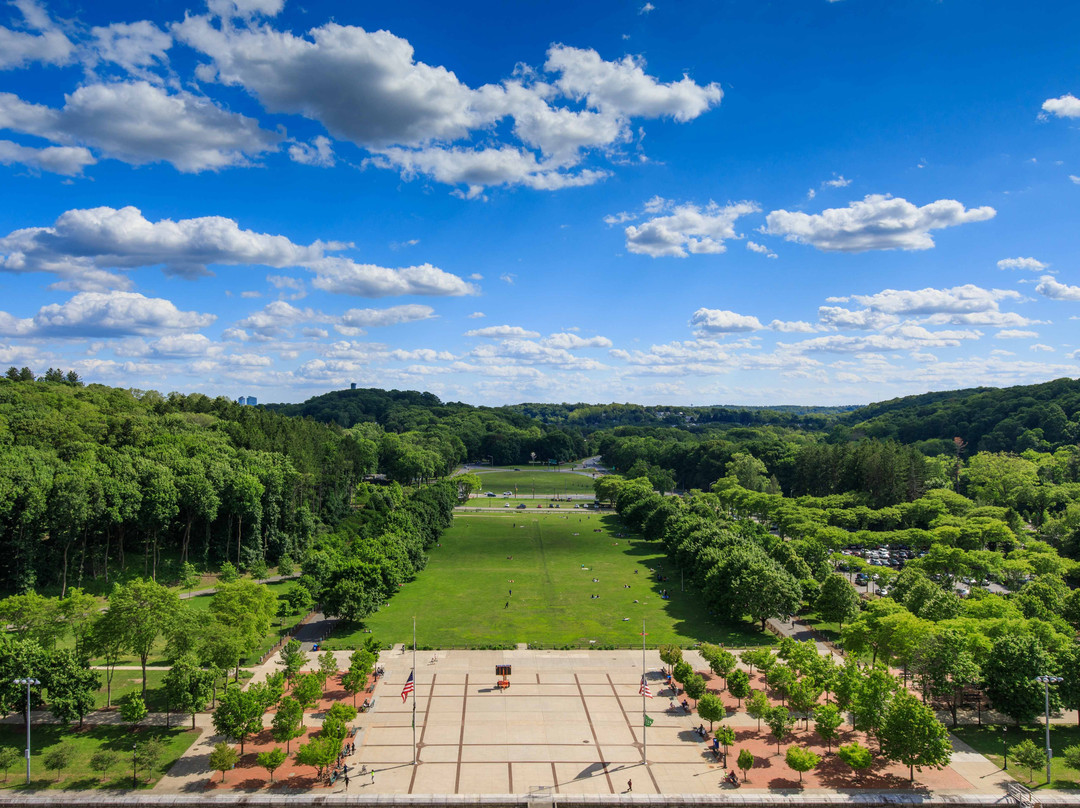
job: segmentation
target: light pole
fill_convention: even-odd
[[[42,683],[37,678],[17,678],[12,681],[18,685],[26,684],[27,690],[26,715],[26,746],[25,750],[26,766],[26,784],[30,785],[30,765],[31,751],[30,728],[30,686],[38,686]]]
[[[137,772],[137,760],[136,756],[137,746],[137,742],[133,742],[133,789],[137,789],[136,770]]]
[[[1050,730],[1049,701],[1048,690],[1049,684],[1057,684],[1064,681],[1062,677],[1044,675],[1035,677],[1035,680],[1044,684],[1045,720],[1045,728],[1046,768],[1047,786],[1049,787],[1051,780],[1051,773],[1052,751],[1050,743]]]
[[[1007,756],[1008,752],[1007,741],[1007,727],[1003,726],[1002,730],[1003,752],[1003,757],[1004,761],[1003,770],[1007,771]]]

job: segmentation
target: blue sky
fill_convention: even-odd
[[[209,0],[204,4],[15,0],[0,6],[0,365],[74,368],[89,382],[290,402],[349,385],[421,390],[480,405],[531,401],[625,401],[672,404],[861,403],[932,390],[1039,382],[1080,372],[1080,272],[1077,267],[1080,196],[1080,6],[1055,2],[796,0],[382,3]]]

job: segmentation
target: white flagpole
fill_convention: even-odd
[[[643,726],[643,757],[642,761],[643,765],[647,765],[647,721],[645,688],[646,660],[645,620],[643,617],[643,622],[642,635],[643,639],[642,644],[642,682],[641,686],[642,694]]]
[[[412,717],[413,755],[413,765],[417,765],[416,719],[416,687],[417,683],[415,678],[416,664],[416,620],[414,616],[413,621],[413,670]]]

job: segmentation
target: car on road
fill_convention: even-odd
[[[496,497],[496,493],[492,491],[490,491],[485,494],[488,497]]]
[[[525,509],[526,507],[527,506],[523,503],[521,503],[515,507],[517,508],[515,509]]]

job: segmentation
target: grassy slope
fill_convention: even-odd
[[[658,584],[649,570],[663,571],[664,558],[659,544],[619,538],[616,517],[538,510],[455,516],[454,525],[444,534],[440,546],[432,549],[429,567],[364,624],[383,642],[410,642],[413,615],[418,618],[418,644],[428,647],[462,647],[527,643],[542,647],[605,645],[632,647],[639,645],[642,617],[647,621],[648,645],[674,641],[687,646],[701,639],[741,647],[771,642],[748,625],[722,626],[712,621],[694,593],[678,593],[677,572],[668,571],[676,580]],[[358,630],[337,637],[333,647],[351,647],[367,636]],[[658,594],[663,587],[670,590],[673,598],[663,601]]]
[[[505,491],[513,491],[516,485],[518,494],[593,494],[593,480],[591,476],[581,474],[523,469],[519,472],[509,471],[501,471],[481,472],[477,474],[483,485],[483,491],[494,491],[500,495]]]
[[[1003,764],[1003,748],[1006,742],[1010,748],[1024,740],[1031,739],[1040,750],[1045,748],[1045,728],[1041,725],[1031,725],[1018,728],[1010,725],[1003,735],[1007,740],[1003,742],[1002,726],[975,726],[959,727],[950,731],[998,766]],[[1051,744],[1054,754],[1051,771],[1053,788],[1080,788],[1080,773],[1065,766],[1064,748],[1080,744],[1080,726],[1051,724]],[[1009,773],[1020,782],[1030,787],[1045,787],[1045,767],[1035,770],[1033,782],[1028,781],[1028,770],[1019,766],[1010,758]]]

